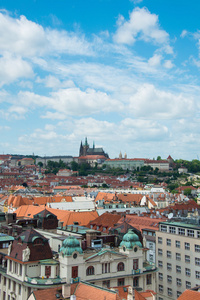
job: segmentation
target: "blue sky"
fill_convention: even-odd
[[[200,64],[200,28],[199,15],[200,5],[198,1],[132,0],[67,0],[33,0],[1,0],[0,9],[0,153],[48,155],[78,155],[80,142],[87,136],[90,144],[95,141],[96,146],[102,146],[111,158],[117,157],[120,151],[127,154],[128,158],[140,157],[155,158],[159,155],[164,159],[170,154],[173,158],[194,159],[200,157],[200,132],[199,128],[200,88],[199,72]]]

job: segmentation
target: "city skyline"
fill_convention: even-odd
[[[1,118],[0,129],[1,138],[0,145],[0,153],[47,155],[78,155],[80,141],[87,137],[90,145],[95,141],[96,147],[102,147],[111,158],[117,157],[120,151],[127,154],[128,158],[135,157],[155,158],[160,155],[164,159],[170,154],[174,159],[179,158],[190,160],[199,158],[199,99],[200,83],[199,76],[200,58],[199,3],[193,0],[187,3],[172,1],[125,0],[69,1],[40,1],[36,0],[24,1],[2,0],[0,6],[0,97],[1,105],[0,114]]]

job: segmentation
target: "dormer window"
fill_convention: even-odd
[[[43,240],[41,238],[37,237],[36,237],[33,242],[34,242],[34,245],[42,245],[43,244]]]

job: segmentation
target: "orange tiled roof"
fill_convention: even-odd
[[[48,208],[48,212],[49,211],[55,215],[56,215],[59,221],[63,222],[63,226],[70,225],[74,224],[74,222],[78,222],[78,224],[82,226],[86,226],[90,221],[96,219],[98,215],[99,214],[95,211],[77,212],[71,212],[71,211]],[[17,218],[33,218],[33,216],[44,210],[45,206],[43,205],[38,206],[30,205],[23,205],[18,208],[15,212],[17,216]]]
[[[119,295],[115,292],[110,290],[95,286],[91,285],[86,283],[80,282],[77,286],[74,294],[76,295],[76,300],[83,300],[83,295],[84,297],[84,299],[97,300],[106,300],[104,299],[113,300],[120,300],[120,299]]]
[[[96,197],[95,200],[96,201],[104,199],[105,200],[113,200],[113,199],[115,196],[115,194],[113,193],[99,192]]]
[[[127,299],[128,293],[128,291],[129,285],[125,285],[127,286],[123,286],[113,287],[113,289],[117,291],[120,298],[121,299]]]
[[[135,300],[146,300],[144,296],[142,296],[136,289],[134,290]]]
[[[159,229],[159,225],[158,224],[164,220],[160,218],[153,218],[141,216],[134,215],[128,214],[130,215],[126,215],[126,219],[125,219],[127,223],[131,225],[133,227],[141,231],[143,229],[151,229],[155,230],[155,231]],[[124,217],[122,217],[118,222],[118,224],[123,223],[124,221]]]
[[[34,298],[37,300],[45,300],[43,299],[53,300],[60,299],[56,297],[56,294],[60,294],[58,292],[58,288],[49,288],[47,289],[41,290],[37,290],[33,291]]]
[[[177,299],[178,300],[191,300],[189,299],[196,300],[200,300],[200,292],[196,291],[189,290],[185,290]]]
[[[121,215],[119,214],[105,213],[95,219],[89,222],[89,224],[87,226],[91,228],[91,224],[93,226],[92,229],[102,231],[106,233],[108,232],[110,227],[112,227],[121,219]],[[103,228],[106,228],[106,230],[103,230]]]

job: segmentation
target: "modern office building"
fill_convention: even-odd
[[[178,222],[173,221],[161,222],[159,224],[159,231],[156,232],[156,255],[157,265],[159,269],[157,276],[157,299],[160,300],[177,299],[185,290],[200,284],[200,220],[199,216],[186,218]]]

